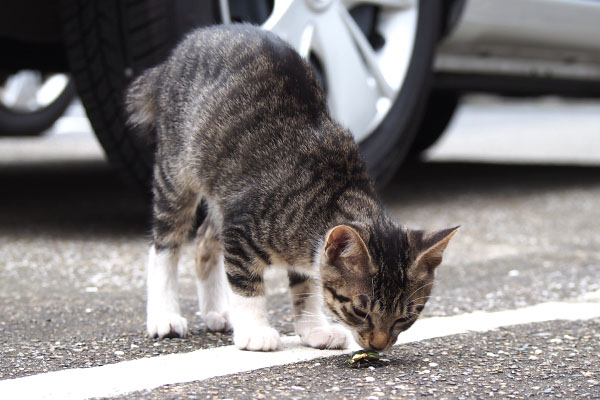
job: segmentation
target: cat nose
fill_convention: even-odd
[[[371,342],[369,342],[369,349],[372,350],[376,351],[380,351],[384,350],[385,347],[379,347],[376,345],[375,345]]]
[[[369,347],[373,350],[378,351],[386,349],[388,346],[389,336],[382,332],[378,332],[376,331],[370,334]]]

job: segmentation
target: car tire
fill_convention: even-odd
[[[419,128],[409,154],[410,158],[418,158],[421,153],[433,145],[442,135],[451,121],[459,102],[460,97],[459,94],[453,91],[438,91],[434,90],[427,101],[425,108],[425,115],[431,116],[428,118],[424,118]]]
[[[61,7],[64,40],[71,73],[74,79],[80,97],[95,133],[109,160],[122,174],[126,181],[143,189],[148,193],[154,153],[151,142],[137,136],[127,126],[123,106],[124,93],[131,79],[144,70],[164,60],[168,55],[171,49],[186,32],[196,26],[216,23],[216,11],[211,2],[192,0],[164,1],[158,0],[106,0],[100,1],[62,0]]]
[[[413,51],[404,83],[396,99],[386,117],[381,123],[360,145],[370,173],[374,176],[379,186],[385,185],[394,175],[408,154],[422,121],[427,102],[430,96],[432,79],[432,66],[435,49],[440,37],[442,24],[442,6],[440,1],[421,1]]]

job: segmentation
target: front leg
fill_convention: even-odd
[[[242,247],[234,249],[225,249],[225,270],[232,291],[231,296],[230,319],[233,329],[233,339],[235,346],[242,350],[261,351],[272,351],[279,348],[280,340],[278,332],[270,326],[267,317],[266,301],[262,273],[262,268],[256,268],[257,263],[249,257]]]
[[[233,327],[233,338],[235,346],[242,350],[261,351],[270,351],[277,350],[280,345],[280,338],[278,332],[268,324],[266,309],[266,300],[264,295],[260,296],[248,297],[234,292],[232,298],[230,316]]]
[[[314,348],[325,349],[339,349],[348,347],[348,331],[340,325],[329,323],[322,311],[320,289],[313,278],[291,271],[288,273],[290,288],[292,296],[292,305],[295,329],[303,344]]]

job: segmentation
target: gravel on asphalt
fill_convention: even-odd
[[[192,383],[164,386],[151,391],[132,393],[119,398],[169,399],[174,398],[216,399],[352,399],[450,398],[455,399],[488,398],[522,398],[529,397],[585,399],[600,398],[600,319],[570,322],[556,321],[516,326],[483,333],[471,333],[401,345],[382,355],[382,361],[375,367],[357,369],[348,367],[345,362],[349,356],[341,356],[269,368]]]

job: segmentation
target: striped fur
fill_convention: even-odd
[[[243,299],[264,297],[263,270],[274,264],[287,266],[293,299],[296,327],[306,344],[316,347],[343,347],[345,343],[340,330],[329,326],[318,306],[324,300],[330,310],[355,333],[355,337],[363,347],[387,348],[397,334],[392,326],[399,317],[416,312],[416,304],[424,303],[431,287],[433,268],[426,269],[417,260],[428,260],[427,249],[432,246],[423,235],[417,245],[411,242],[411,232],[393,222],[382,207],[351,134],[330,118],[322,91],[310,67],[292,48],[272,34],[248,25],[228,25],[195,30],[179,45],[168,60],[137,78],[128,91],[126,102],[131,124],[153,136],[157,145],[153,187],[153,245],[157,253],[175,254],[193,228],[200,201],[206,211],[205,229],[220,245],[205,245],[196,262],[220,265],[214,261],[222,253],[226,276],[238,306],[231,309],[234,339],[239,347],[256,350],[271,350],[278,345],[257,306],[244,308]],[[155,307],[147,311],[158,320],[176,312]],[[181,336],[186,333],[175,328],[163,334],[149,327],[149,334],[156,336]],[[206,267],[198,266],[200,282],[208,272]],[[254,323],[262,327],[250,332],[246,325]],[[454,231],[449,231],[437,241],[447,240]],[[420,297],[411,303],[411,289]],[[150,271],[173,266],[149,266]],[[206,253],[209,248],[216,249],[217,256]],[[234,315],[242,307],[248,315]],[[160,299],[149,299],[149,304],[159,303]]]

